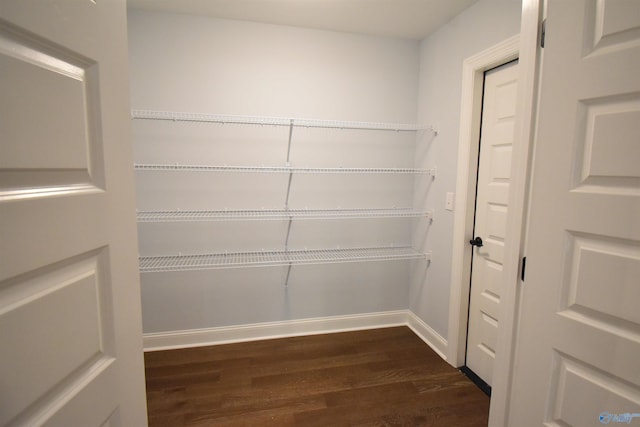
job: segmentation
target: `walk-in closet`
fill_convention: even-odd
[[[492,21],[477,4],[424,40],[350,33],[132,8],[128,12],[132,128],[145,348],[151,349],[405,324],[411,324],[443,354],[446,350],[453,207],[446,204],[447,193],[453,192],[456,178],[457,112],[460,101],[459,67],[471,43],[490,44],[518,30],[519,1],[507,8],[488,2],[505,21],[505,30],[483,28]],[[459,28],[456,19],[484,29],[481,36],[471,36],[471,28]]]

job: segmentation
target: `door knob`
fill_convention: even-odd
[[[470,244],[473,246],[483,247],[483,242],[481,238],[482,237],[475,237],[474,239],[470,240]]]

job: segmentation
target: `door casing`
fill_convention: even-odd
[[[478,165],[480,130],[484,75],[485,71],[512,61],[519,57],[519,34],[508,39],[465,60],[463,66],[460,130],[458,149],[458,156],[453,238],[452,263],[450,291],[449,326],[447,353],[448,362],[456,367],[463,366],[465,361],[466,345],[467,315],[469,303],[471,268],[471,253],[468,242],[472,238],[475,210],[476,185]],[[513,211],[509,214],[518,215],[518,207]]]

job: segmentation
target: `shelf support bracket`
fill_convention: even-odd
[[[294,120],[290,119],[289,128],[288,145],[287,150],[287,154],[286,161],[288,165],[290,161],[291,149],[293,132],[294,124]]]
[[[287,150],[286,163],[287,167],[289,167],[289,174],[286,194],[285,201],[285,210],[288,211],[289,209],[289,202],[293,173],[290,167],[291,148],[292,142],[294,124],[294,120],[292,119],[290,120],[289,129],[288,146]],[[287,238],[288,241],[288,235]]]
[[[286,163],[287,167],[290,167],[291,151],[293,135],[294,123],[294,119],[290,119],[289,124],[288,146],[287,147]],[[288,212],[289,210],[289,202],[291,186],[292,182],[293,174],[292,170],[290,168],[289,173],[285,202],[285,211]],[[293,218],[289,216],[287,231],[285,241],[285,252],[289,252],[289,241]],[[292,265],[290,261],[288,264],[286,277],[285,280],[285,287],[287,289]]]
[[[292,265],[293,264],[289,263],[287,268],[287,272],[285,280],[285,288],[288,288],[288,286]]]

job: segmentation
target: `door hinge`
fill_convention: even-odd
[[[522,258],[521,267],[521,281],[525,282],[525,278],[526,260],[526,256]]]
[[[541,33],[540,44],[541,48],[544,48],[545,46],[546,26],[546,19],[544,19],[541,24]]]

